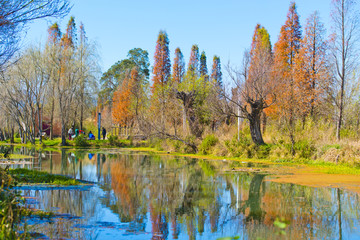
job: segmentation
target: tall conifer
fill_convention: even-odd
[[[173,79],[174,81],[179,83],[182,82],[184,74],[185,74],[185,64],[183,55],[180,49],[181,48],[176,48],[175,53],[175,55],[173,67]]]

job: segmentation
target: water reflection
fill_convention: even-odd
[[[111,237],[129,239],[214,239],[225,236],[238,236],[242,239],[360,239],[359,226],[359,202],[358,195],[343,190],[326,188],[312,188],[291,184],[280,184],[267,181],[267,176],[261,174],[245,173],[225,173],[216,171],[229,163],[223,163],[176,157],[169,157],[131,153],[94,153],[86,151],[70,152],[64,149],[57,152],[32,152],[36,158],[30,167],[37,168],[57,174],[64,174],[84,180],[99,183],[89,189],[63,190],[26,190],[23,194],[34,197],[28,204],[34,208],[55,211],[61,215],[50,221],[35,219],[29,220],[30,230],[43,233],[50,238],[85,239],[107,239]],[[283,236],[281,229],[274,225],[275,220],[288,223]]]

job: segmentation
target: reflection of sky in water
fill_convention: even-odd
[[[41,160],[41,166],[33,165],[51,173],[70,175],[83,180],[100,183],[87,189],[77,188],[70,190],[25,190],[24,195],[37,197],[28,202],[32,207],[46,210],[57,209],[57,214],[65,214],[50,221],[34,219],[28,221],[31,231],[42,232],[50,238],[87,239],[211,239],[227,236],[240,236],[240,239],[279,239],[281,230],[273,225],[275,220],[282,217],[290,223],[285,230],[287,239],[360,239],[359,210],[359,195],[337,189],[304,187],[292,184],[279,184],[266,181],[266,177],[254,174],[217,173],[216,169],[226,167],[228,163],[160,156],[146,156],[139,154],[95,154],[90,160],[86,152],[71,154],[63,150],[61,153],[45,154]]]

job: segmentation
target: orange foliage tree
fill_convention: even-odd
[[[296,3],[291,3],[285,24],[281,27],[280,36],[274,48],[274,80],[278,82],[278,88],[276,92],[277,100],[277,109],[279,113],[285,120],[288,130],[292,146],[291,152],[294,154],[294,150],[295,138],[294,134],[296,107],[297,107],[295,82],[294,75],[295,58],[299,51],[301,40],[301,28],[298,15],[296,9]]]
[[[175,53],[175,55],[173,67],[173,74],[172,72],[174,82],[180,83],[181,82],[182,82],[185,72],[185,64],[183,55],[180,49],[181,48],[176,48]]]
[[[328,84],[328,79],[327,62],[326,60],[327,56],[326,52],[328,43],[325,39],[325,30],[324,26],[320,21],[318,12],[314,12],[307,20],[307,24],[305,28],[305,33],[304,37],[301,41],[301,47],[295,59],[294,73],[296,88],[298,107],[301,115],[304,117],[309,114],[313,117],[315,113],[315,108],[321,101],[321,96]]]
[[[114,122],[124,126],[127,126],[132,123],[132,121],[138,110],[138,102],[135,103],[135,109],[133,105],[134,100],[137,100],[135,93],[136,87],[138,83],[138,76],[139,76],[137,68],[133,68],[131,72],[130,76],[126,77],[122,83],[114,93],[113,99],[112,114]]]

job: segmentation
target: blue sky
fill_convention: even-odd
[[[75,16],[77,23],[83,22],[89,39],[96,41],[99,47],[98,51],[101,58],[99,62],[104,72],[117,61],[126,58],[127,53],[131,48],[139,47],[148,51],[151,64],[153,63],[153,58],[157,37],[160,30],[164,30],[169,34],[171,59],[173,61],[175,48],[180,47],[187,63],[189,58],[191,46],[197,43],[201,51],[205,50],[207,57],[208,69],[211,69],[213,55],[219,55],[223,64],[230,61],[232,65],[239,66],[245,49],[250,47],[252,35],[257,22],[261,24],[270,32],[272,44],[277,41],[281,26],[285,23],[290,1],[286,0],[186,0],[179,1],[172,0],[72,0],[74,5],[70,14],[62,20],[42,20],[32,23],[24,40],[23,45],[45,42],[47,37],[47,27],[55,21],[59,22],[63,32],[70,15]],[[319,11],[322,21],[330,34],[330,18],[331,0],[297,0],[297,4],[302,26],[305,26],[306,18],[315,10]]]

